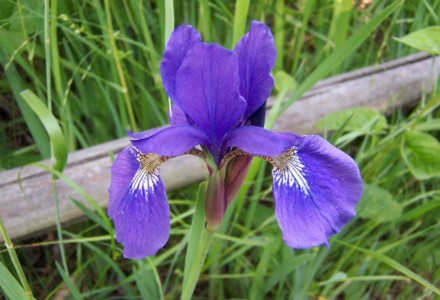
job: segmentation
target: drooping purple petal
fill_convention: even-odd
[[[355,207],[362,194],[362,180],[358,167],[352,158],[342,151],[318,136],[305,136],[296,140],[293,148],[275,159],[282,163],[273,169],[273,188],[275,203],[276,216],[283,234],[283,238],[287,245],[293,248],[307,248],[323,244],[328,246],[328,240],[330,236],[336,233],[355,216]]]
[[[293,140],[295,140],[297,136],[290,133],[276,133],[258,126],[244,126],[232,130],[225,138],[222,145],[223,153],[228,148],[233,146],[241,149],[255,156],[267,156],[269,157],[279,155],[288,149],[291,145]]]
[[[238,64],[237,57],[233,52],[214,44],[198,43],[188,51],[182,64],[177,74],[176,83],[176,97],[175,101],[182,109],[209,137],[214,148],[218,147],[223,136],[240,121],[246,108],[246,103],[239,93],[239,87]]]
[[[175,95],[175,90],[176,74],[188,50],[196,44],[201,41],[201,37],[198,31],[189,25],[182,25],[175,28],[170,37],[165,49],[160,67],[160,71],[162,78],[163,85],[168,96],[174,101]]]
[[[155,254],[158,250],[164,246],[168,239],[170,227],[170,216],[169,207],[164,186],[157,170],[151,174],[140,168],[140,164],[137,158],[137,152],[129,146],[123,150],[117,157],[112,167],[112,175],[111,184],[109,190],[109,203],[108,214],[113,220],[115,224],[117,241],[123,243],[124,247],[124,257],[138,259]]]
[[[111,174],[112,172],[111,184],[109,190],[109,202],[108,213],[110,216],[115,215],[117,209],[117,205],[120,199],[122,199],[126,192],[129,186],[134,175],[139,167],[139,163],[136,159],[136,155],[135,151],[127,147],[120,152],[114,162],[112,166]]]
[[[246,119],[251,115],[265,103],[271,92],[273,87],[273,80],[270,74],[276,60],[276,50],[273,37],[269,28],[261,22],[256,21],[252,21],[249,32],[238,42],[233,51],[237,54],[239,61],[240,85],[240,93],[246,100],[248,104],[244,118]]]
[[[208,138],[204,132],[197,128],[189,125],[178,125],[176,126],[170,126],[134,134],[129,133],[132,145],[138,149],[143,153],[154,153],[166,156],[176,156],[184,153],[198,145],[205,145],[209,147],[210,143]]]

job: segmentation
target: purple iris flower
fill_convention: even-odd
[[[140,258],[155,254],[169,240],[170,214],[165,188],[159,174],[160,163],[177,156],[191,154],[206,160],[210,174],[205,208],[209,229],[216,229],[229,203],[236,194],[244,179],[253,156],[259,157],[273,164],[273,191],[275,203],[275,213],[286,244],[293,248],[306,248],[328,243],[329,237],[339,231],[355,214],[355,207],[362,194],[362,181],[358,167],[352,158],[319,136],[302,136],[291,133],[272,132],[263,128],[266,102],[273,87],[273,80],[270,74],[276,59],[274,40],[269,28],[260,22],[252,21],[249,32],[238,43],[232,52],[218,45],[201,42],[200,34],[190,25],[179,26],[174,30],[166,47],[160,69],[164,87],[173,104],[170,110],[170,126],[129,135],[132,143],[118,155],[112,167],[112,178],[109,193],[110,199],[108,213],[115,223],[117,240],[124,244],[124,258]]]

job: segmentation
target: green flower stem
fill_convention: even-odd
[[[190,267],[189,275],[187,280],[182,288],[182,293],[181,300],[190,300],[192,296],[198,280],[202,269],[210,246],[212,242],[213,234],[214,236],[214,231],[210,231],[204,228],[197,250],[198,248],[197,254],[194,258],[193,263]]]
[[[191,299],[205,261],[209,249],[211,244],[214,231],[210,231],[205,228],[206,219],[205,214],[205,201],[208,182],[205,181],[200,184],[197,197],[195,210],[190,229],[189,231],[188,244],[186,252],[183,279],[181,300],[187,300]]]
[[[29,285],[22,268],[15,250],[13,245],[7,233],[2,220],[1,215],[0,218],[0,232],[3,237],[5,246],[6,246],[9,255],[16,271],[19,277],[21,283],[28,297],[28,299],[35,299],[33,296],[32,292]]]

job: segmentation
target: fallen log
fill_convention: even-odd
[[[317,133],[314,126],[325,114],[354,107],[367,107],[382,111],[399,106],[413,104],[418,101],[423,93],[430,93],[436,81],[436,76],[440,71],[440,62],[423,52],[378,65],[343,74],[321,81],[283,113],[274,125],[276,131],[293,131],[299,134]],[[0,172],[0,214],[10,235],[14,239],[26,237],[53,229],[56,223],[56,217],[51,174],[41,168],[30,166]],[[116,154],[129,144],[127,137],[70,153],[64,174],[80,186],[103,207],[107,207],[111,161],[109,152]],[[206,176],[204,163],[190,155],[168,161],[162,166],[161,173],[167,189],[175,189],[200,181]],[[77,191],[64,181],[57,180],[60,215],[61,222],[65,224],[79,219],[84,215],[71,201],[69,197],[85,202]],[[42,164],[50,165],[50,161],[43,161]]]

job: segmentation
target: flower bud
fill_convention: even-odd
[[[225,186],[222,178],[219,171],[216,168],[211,174],[209,179],[205,201],[205,211],[207,222],[207,229],[213,231],[217,229],[220,224],[227,207]]]
[[[252,161],[252,156],[237,156],[230,161],[226,167],[227,169],[225,179],[225,183],[227,206],[232,201],[238,192],[243,183],[245,179]]]

